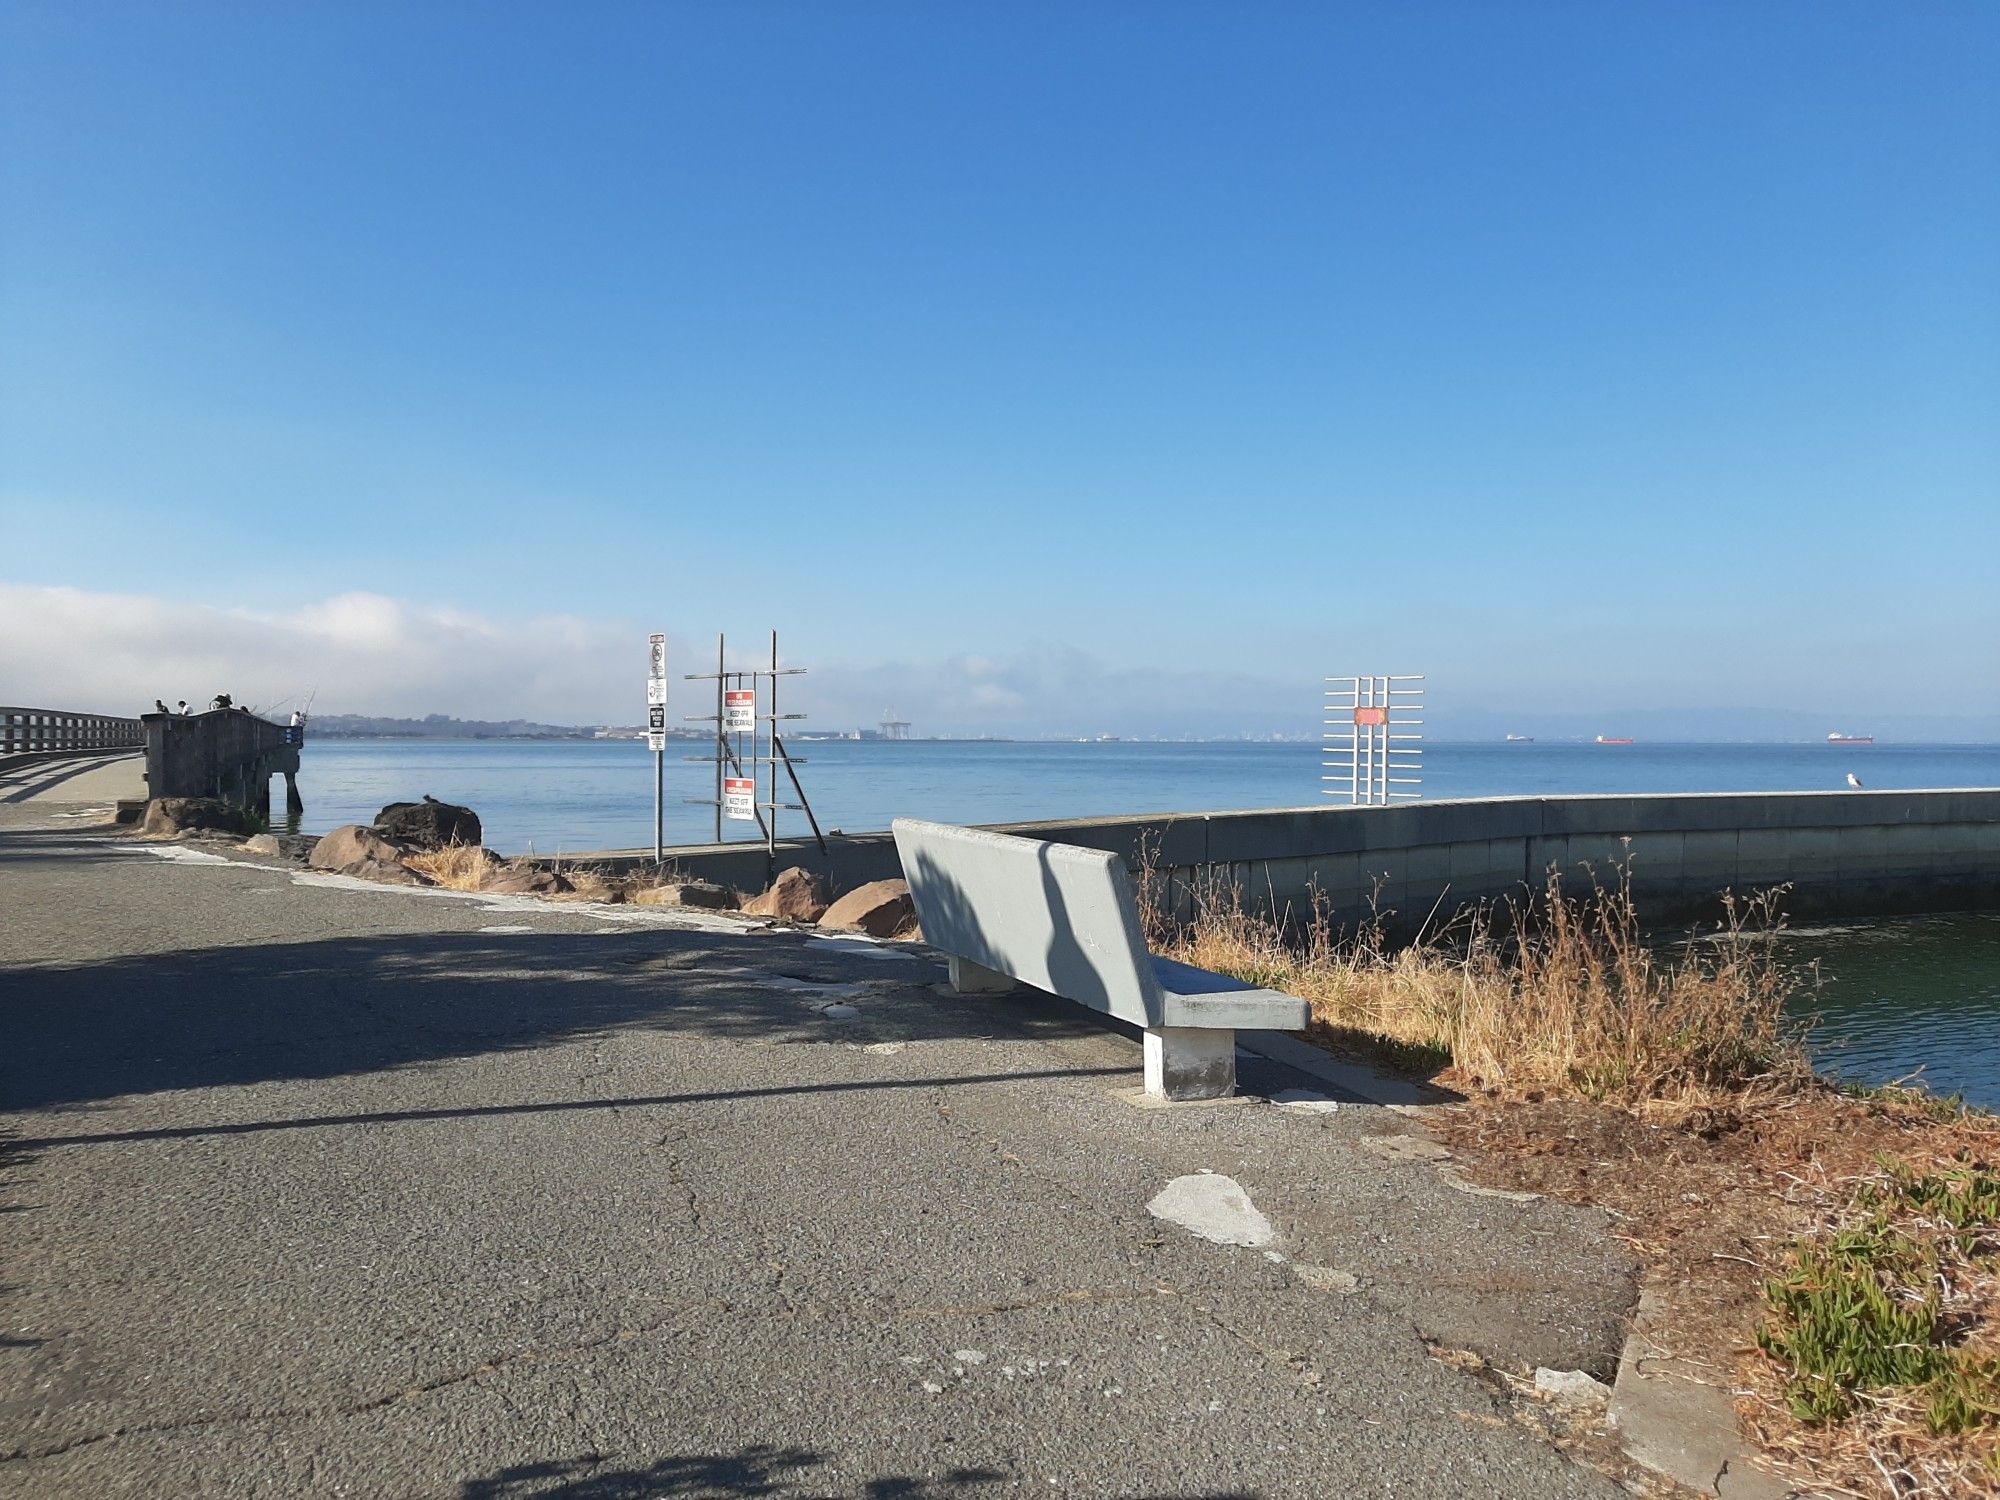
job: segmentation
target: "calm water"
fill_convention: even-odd
[[[977,822],[1309,805],[1320,800],[1320,752],[1312,745],[1021,742],[827,741],[798,744],[802,778],[824,828],[883,829],[898,814]],[[635,848],[651,844],[653,757],[640,743],[620,741],[428,741],[309,740],[300,779],[309,831],[370,819],[384,803],[428,794],[472,806],[482,817],[489,843],[507,853]],[[1424,796],[1840,789],[1851,769],[1871,788],[2000,786],[2000,746],[1834,748],[1821,745],[1691,745],[1433,744],[1427,750]],[[687,806],[682,798],[713,796],[712,768],[680,759],[698,747],[676,741],[667,756],[667,841],[702,842],[714,836],[713,809]],[[804,833],[803,819],[789,813],[785,827]]]
[[[1310,745],[827,741],[798,745],[803,777],[824,828],[879,829],[900,813],[964,822],[1308,805],[1319,799],[1320,753]],[[577,852],[651,844],[653,757],[635,742],[316,741],[309,742],[300,779],[311,830],[371,819],[383,803],[428,793],[479,811],[490,844],[506,852]],[[1825,981],[1820,997],[1822,1064],[1862,1081],[1883,1082],[1919,1071],[1930,1086],[2000,1109],[2000,916],[1924,918],[1802,930],[1787,939],[1794,957],[1819,961]],[[1840,789],[1851,769],[1871,788],[2000,786],[2000,747],[1693,745],[1434,744],[1426,750],[1425,796]],[[712,769],[679,759],[697,747],[677,743],[668,754],[667,841],[702,842],[713,836],[713,812],[680,799],[712,794]],[[783,831],[805,830],[791,813]]]
[[[1824,982],[1817,1004],[1821,1017],[1816,1046],[1820,1068],[1870,1083],[1891,1082],[1921,1069],[1920,1080],[1938,1093],[1962,1092],[1970,1102],[2000,1111],[2000,914],[1908,918],[1875,923],[1800,929],[1786,937],[1786,953],[1799,960],[1818,959]]]

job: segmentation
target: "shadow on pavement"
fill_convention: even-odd
[[[850,1041],[1066,1037],[1100,1030],[1061,1002],[1008,997],[999,1003],[934,994],[937,965],[918,961],[889,962],[821,951],[794,939],[642,928],[595,932],[393,934],[124,956],[109,961],[0,970],[0,1009],[11,1038],[0,1060],[0,1105],[16,1110],[72,1109],[127,1095],[372,1073],[637,1029],[780,1046],[844,1045]],[[814,1009],[830,999],[850,1000],[863,1010],[858,1022],[833,1024]]]
[[[960,1468],[934,1478],[887,1476],[836,1489],[812,1481],[807,1471],[825,1463],[825,1456],[809,1450],[758,1445],[734,1455],[686,1455],[663,1458],[642,1468],[614,1469],[597,1455],[510,1467],[488,1477],[468,1481],[460,1488],[460,1500],[525,1500],[529,1495],[561,1500],[622,1500],[683,1495],[855,1497],[859,1500],[923,1500],[973,1488],[1013,1483],[1013,1476],[988,1468]],[[1250,1500],[1249,1492],[1207,1495],[1206,1500]]]
[[[629,1096],[428,1110],[386,1111],[46,1137],[19,1137],[15,1143],[24,1153],[59,1147],[257,1134],[294,1129],[402,1123],[653,1107],[814,1094],[939,1088],[1065,1077],[1119,1076],[1133,1071],[1126,1068],[1061,1068],[912,1078],[861,1080],[641,1096]]]
[[[67,782],[122,760],[134,758],[135,752],[122,751],[15,764],[0,762],[0,803],[21,803],[50,794]]]

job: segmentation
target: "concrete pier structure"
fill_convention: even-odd
[[[141,717],[145,732],[148,795],[152,797],[219,796],[258,814],[268,822],[270,815],[269,778],[280,773],[286,778],[287,812],[295,818],[304,810],[295,780],[301,763],[298,739],[288,728],[238,708],[222,708],[196,714],[153,713]]]
[[[1627,863],[1643,917],[1669,922],[1713,910],[1719,893],[1789,885],[1785,908],[1795,916],[1858,916],[2000,907],[2000,789],[1482,798],[1377,807],[1338,807],[1151,815],[993,825],[995,831],[1113,851],[1135,869],[1149,863],[1182,905],[1204,881],[1233,885],[1257,909],[1304,915],[1316,897],[1337,921],[1366,916],[1372,900],[1410,920],[1540,888],[1553,868],[1571,889],[1612,878]],[[779,845],[778,863],[806,866],[845,888],[901,873],[893,842],[887,832],[829,837],[826,853],[807,843]],[[665,856],[692,877],[756,890],[767,876],[761,843],[673,847]],[[602,857],[615,864],[651,857],[623,853]]]

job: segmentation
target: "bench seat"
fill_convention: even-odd
[[[1150,954],[1129,877],[1120,859],[1109,852],[912,819],[897,819],[891,826],[926,943],[948,955],[952,988],[962,993],[1001,993],[1018,982],[1099,1010],[1144,1030],[1146,1092],[1171,1100],[1224,1097],[1235,1089],[1234,1034],[1237,1030],[1298,1030],[1309,1021],[1306,1001]]]
[[[1160,985],[1165,1003],[1161,1024],[1170,1026],[1242,1029],[1300,1030],[1311,1019],[1308,1001],[1157,955],[1149,955],[1152,968]]]

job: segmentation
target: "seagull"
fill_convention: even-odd
[[[1849,772],[1846,776],[1847,783],[1852,789],[1864,789],[1864,784],[1856,774]]]

